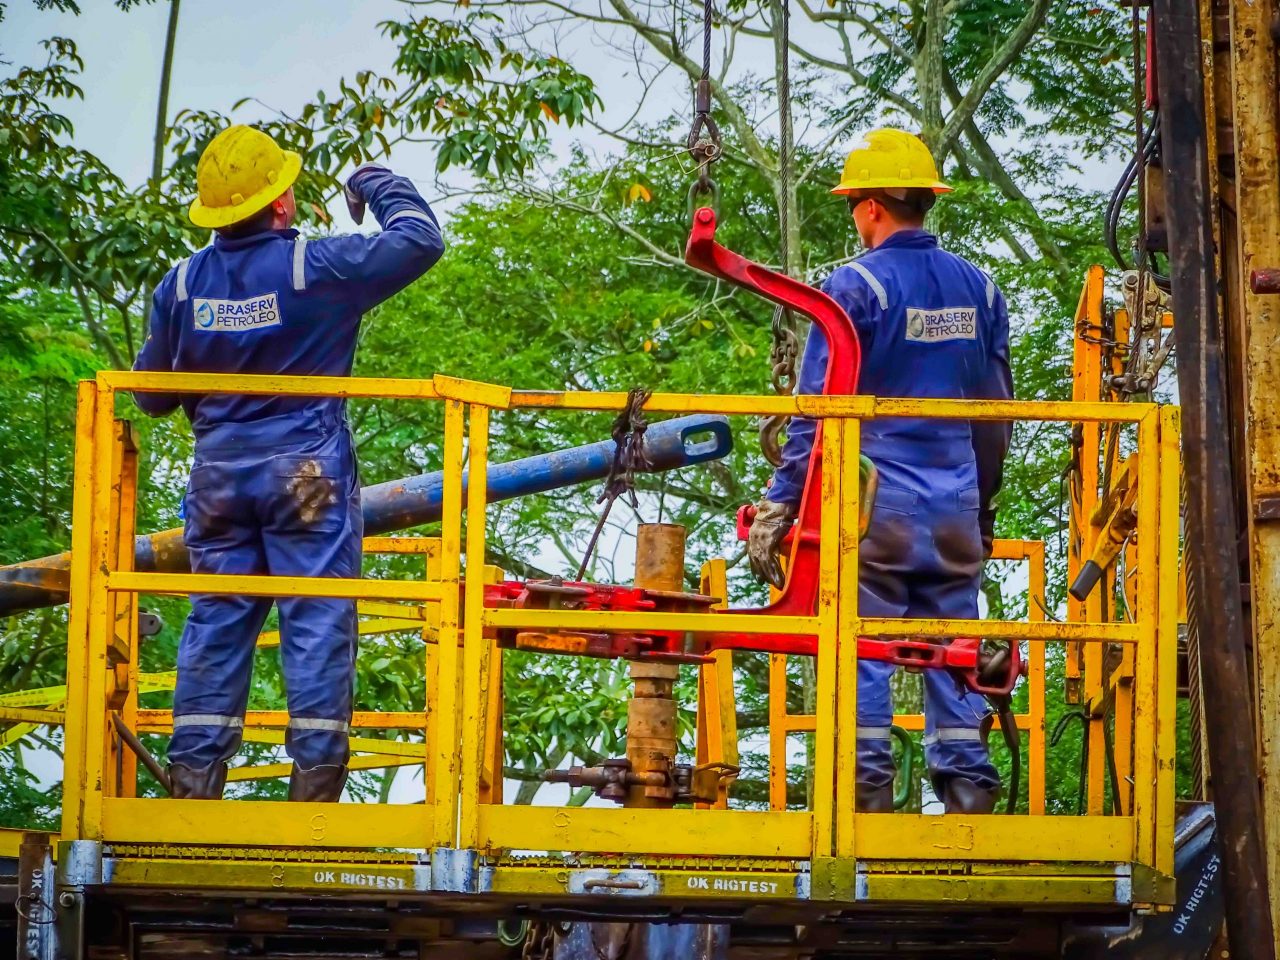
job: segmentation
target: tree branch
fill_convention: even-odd
[[[130,370],[131,364],[124,359],[115,343],[101,328],[90,304],[87,296],[81,284],[73,283],[72,288],[78,301],[91,336],[98,345],[107,352],[109,358],[116,369],[123,370]]]
[[[966,124],[973,118],[983,99],[992,86],[1021,54],[1046,18],[1051,0],[1033,0],[1019,24],[1007,37],[982,68],[967,92],[953,108],[938,138],[935,148],[939,154],[945,154]],[[931,0],[933,4],[942,0]]]
[[[776,181],[776,161],[769,154],[755,133],[753,124],[742,109],[727,93],[720,83],[711,77],[710,82],[712,94],[719,105],[725,120],[734,131],[752,162],[771,182]],[[622,0],[609,0],[610,4],[624,22],[645,39],[661,55],[681,69],[695,82],[701,77],[701,67],[672,44],[662,33],[640,17]]]

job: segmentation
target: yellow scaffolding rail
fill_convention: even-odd
[[[1178,589],[1179,489],[1177,409],[1147,404],[928,400],[843,396],[772,397],[653,394],[645,411],[796,415],[824,419],[821,555],[817,609],[810,616],[487,609],[483,587],[492,572],[464,560],[485,557],[486,480],[491,414],[510,409],[619,410],[627,400],[623,393],[530,392],[440,377],[429,380],[310,378],[105,372],[79,387],[65,729],[64,838],[106,843],[420,850],[469,852],[494,864],[486,888],[495,891],[567,889],[559,874],[502,859],[513,851],[561,851],[647,862],[673,857],[703,857],[705,869],[758,869],[766,860],[791,878],[769,895],[854,900],[853,875],[860,870],[857,899],[919,898],[930,869],[950,874],[947,898],[1003,901],[1163,903],[1172,900],[1174,798],[1173,775]],[[192,592],[345,597],[422,605],[436,642],[425,647],[426,737],[416,756],[385,759],[425,764],[426,804],[297,804],[241,800],[193,803],[136,797],[133,760],[110,735],[110,711],[119,710],[129,725],[157,728],[164,718],[138,711],[136,604],[138,594]],[[443,522],[427,580],[369,580],[142,573],[131,570],[137,461],[131,428],[115,416],[115,396],[122,391],[210,392],[403,398],[443,404]],[[490,633],[506,629],[806,633],[818,636],[813,805],[803,811],[716,809],[660,810],[514,806],[501,797],[501,654]],[[861,420],[885,416],[1134,424],[1137,431],[1137,570],[1132,623],[1071,619],[1065,622],[883,619],[858,615],[858,457]],[[935,816],[854,813],[857,635],[940,637],[977,634],[1027,643],[1125,644],[1134,658],[1132,810],[1127,816]],[[698,755],[725,757],[737,736],[722,704],[732,682],[732,657],[723,653],[701,669]],[[703,569],[710,590],[723,596],[723,565]],[[968,866],[964,880],[955,880],[957,862]]]

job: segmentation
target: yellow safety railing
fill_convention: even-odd
[[[1134,899],[1151,903],[1172,893],[1154,879],[1172,876],[1174,733],[1179,512],[1178,410],[1143,404],[886,399],[861,396],[791,397],[651,395],[646,413],[796,414],[825,419],[818,607],[811,616],[583,611],[485,608],[483,575],[463,577],[463,559],[485,557],[486,476],[491,412],[513,409],[620,410],[626,394],[521,391],[441,377],[430,380],[303,378],[107,372],[79,388],[66,721],[64,836],[113,842],[323,847],[455,848],[499,855],[505,851],[568,851],[639,859],[690,856],[727,861],[791,860],[811,863],[811,897],[826,896],[858,863],[1090,864],[1109,902],[1105,865],[1133,865]],[[427,605],[438,641],[423,666],[430,688],[428,734],[421,758],[428,771],[426,805],[293,804],[258,801],[185,802],[129,796],[129,761],[108,736],[112,708],[137,723],[135,596],[192,592],[335,597]],[[131,570],[137,461],[128,425],[114,416],[116,393],[129,390],[398,398],[437,402],[444,406],[442,521],[434,576],[417,581],[142,573]],[[501,798],[500,652],[487,633],[510,630],[802,633],[818,636],[813,805],[805,811],[714,809],[643,810],[506,805]],[[1135,424],[1139,573],[1132,623],[872,618],[857,613],[859,436],[862,419],[892,416]],[[856,638],[859,634],[941,638],[974,634],[1029,643],[1119,643],[1135,651],[1132,809],[1126,816],[935,816],[855,813]],[[706,695],[700,713],[700,755],[727,749],[733,727]],[[704,695],[731,685],[731,658],[719,654],[700,677]],[[723,586],[723,564],[703,571],[710,587]]]

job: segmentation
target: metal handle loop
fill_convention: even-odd
[[[704,204],[700,206],[709,206],[718,219],[720,207],[720,191],[716,181],[704,175],[694,181],[689,188],[687,200],[687,209],[689,218],[692,222],[695,213],[699,206],[697,202],[699,196],[706,195],[710,198],[709,204]]]

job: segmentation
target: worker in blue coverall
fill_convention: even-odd
[[[859,393],[886,397],[1011,399],[1006,304],[994,282],[978,267],[942,249],[922,225],[938,194],[948,191],[924,142],[902,130],[872,130],[849,154],[841,182],[832,192],[844,195],[867,253],[835,271],[822,287],[850,316],[862,347]],[[977,618],[981,569],[992,548],[994,509],[1012,429],[1007,422],[886,418],[865,421],[861,430],[861,450],[878,467],[879,483],[870,527],[860,549],[859,615],[870,617]],[[1000,784],[979,731],[986,709],[980,696],[963,691],[947,671],[925,670],[925,754],[933,785],[947,812],[988,813],[994,809]],[[889,682],[895,666],[879,661],[860,661],[857,703],[857,807],[866,812],[892,811],[891,700]],[[750,561],[757,575],[779,587],[784,582],[777,552],[797,513],[815,435],[815,422],[793,417],[779,470],[758,506],[748,543]],[[798,386],[799,393],[822,393],[828,353],[825,336],[812,327],[805,349]]]
[[[170,269],[154,293],[149,336],[136,360],[135,370],[306,376],[350,376],[362,314],[418,279],[437,262],[445,249],[436,217],[410,181],[376,165],[363,165],[346,181],[346,201],[357,224],[368,206],[382,228],[382,233],[306,239],[291,227],[296,213],[292,186],[301,169],[301,158],[256,129],[233,125],[210,141],[197,166],[198,197],[189,210],[193,224],[215,230],[213,243]],[[138,393],[134,397],[145,413],[161,417],[182,406],[195,434],[195,458],[184,500],[185,539],[195,573],[358,578],[361,574],[362,513],[354,445],[342,398]],[[168,768],[175,798],[220,799],[229,761],[240,745],[257,638],[274,600],[239,595],[192,595],[192,610],[180,642]],[[286,750],[293,761],[289,800],[338,801],[346,783],[357,632],[354,600],[280,597],[280,654],[289,697]]]

